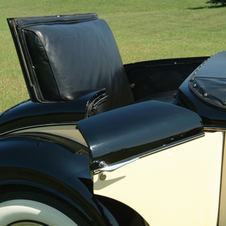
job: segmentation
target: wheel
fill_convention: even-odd
[[[18,200],[14,200],[6,201],[0,204],[0,219],[1,225],[14,226],[43,226],[50,225],[63,226],[61,225],[68,226],[77,226],[77,224],[75,223],[69,218],[64,214],[54,208],[51,207],[42,203],[35,201],[20,199]]]
[[[60,203],[59,201],[49,197],[35,193],[25,192],[14,192],[12,193],[7,193],[0,197],[0,218],[1,226],[68,226],[89,225],[81,216],[82,214],[77,213],[66,206],[65,203]]]

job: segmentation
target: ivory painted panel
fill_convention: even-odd
[[[118,169],[112,172],[105,172],[106,176],[106,181],[101,181],[98,174],[94,176],[94,193],[115,199],[126,204],[135,210],[152,226],[216,226],[218,217],[219,195],[220,188],[223,135],[222,131],[215,133],[206,133],[204,137],[164,150],[140,159]]]
[[[226,224],[226,154],[224,150],[224,152],[223,159],[222,176],[221,190],[220,203],[219,222],[218,226],[225,226]],[[225,151],[226,149],[226,143],[224,143],[224,149]],[[225,141],[226,139],[226,134],[225,136]]]
[[[42,126],[34,128],[24,129],[14,133],[29,132],[40,132],[52,134],[68,138],[69,139],[71,139],[77,142],[83,144],[81,145],[87,146],[87,144],[83,137],[78,129],[76,129],[76,124],[68,125],[44,126],[42,128]]]

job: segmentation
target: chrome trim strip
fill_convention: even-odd
[[[226,125],[221,125],[223,126],[204,126],[204,131],[209,132],[213,132],[224,131],[222,132],[226,131]]]
[[[142,153],[139,158],[142,158],[158,152],[181,144],[191,141],[195,139],[200,138],[205,136],[205,135],[204,131],[203,133],[198,134],[184,139],[182,140],[177,141],[173,143],[166,145],[163,146],[155,149],[151,149],[153,150],[146,152],[148,153]]]
[[[205,136],[205,135],[204,131],[203,133],[178,141],[171,144],[167,145],[154,149],[148,151],[132,157],[128,159],[128,158],[117,163],[114,163],[110,165],[107,165],[104,161],[104,163],[103,167],[95,170],[93,172],[94,175],[97,174],[105,172],[111,172],[126,165],[142,158],[146,157],[150,155],[164,150],[187,142]]]
[[[133,158],[135,159],[125,161],[110,165],[110,166],[106,164],[106,166],[102,168],[95,170],[94,169],[94,174],[96,174],[104,172],[111,172],[117,169],[122,167],[123,166],[135,161],[139,159],[138,156],[137,158]]]

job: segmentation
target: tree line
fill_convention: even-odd
[[[210,0],[205,3],[216,4],[221,4],[222,6],[226,6],[226,0]]]

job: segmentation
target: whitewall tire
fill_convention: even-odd
[[[61,212],[54,208],[45,204],[35,201],[29,200],[20,199],[16,200],[11,200],[0,203],[0,221],[2,226],[8,226],[6,225],[15,226],[40,226],[46,225],[61,226],[77,226],[77,224],[71,220],[71,219]]]
[[[88,226],[93,225],[94,222],[82,211],[77,203],[65,201],[65,200],[51,193],[44,192],[34,188],[34,192],[30,190],[26,189],[23,190],[19,189],[16,191],[12,191],[12,187],[7,189],[10,192],[4,192],[4,189],[0,194],[0,226]]]

